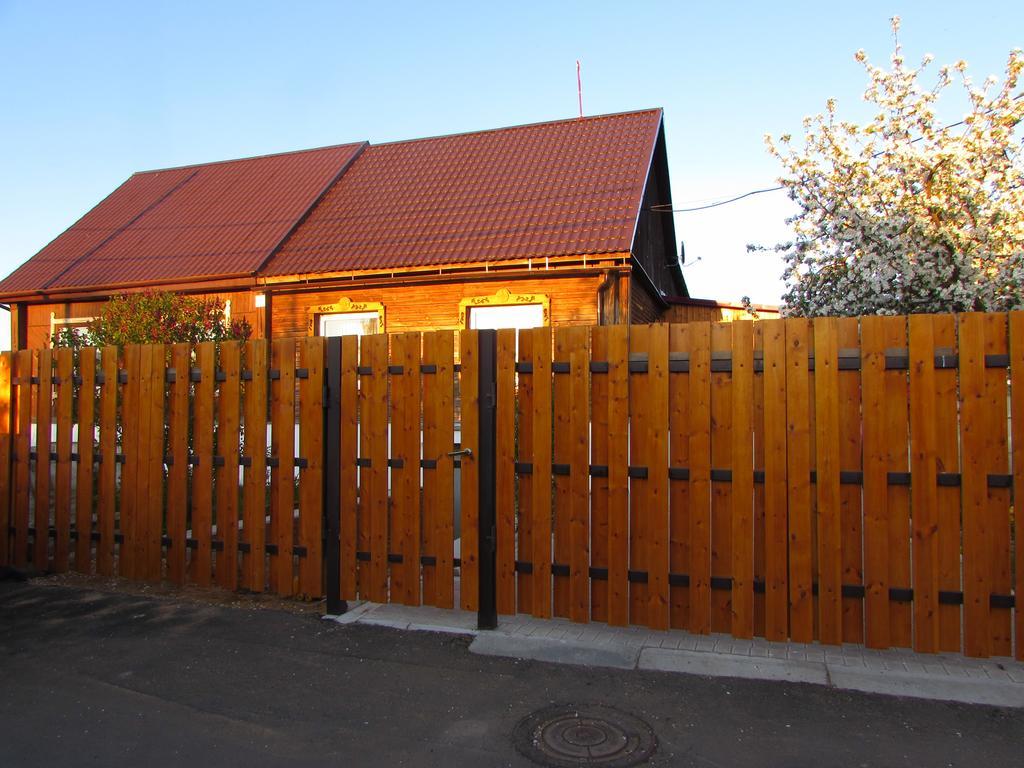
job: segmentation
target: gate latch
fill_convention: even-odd
[[[473,453],[471,448],[464,448],[458,450],[452,451],[447,453],[447,456],[452,457],[461,456],[465,456],[469,458],[473,457]]]

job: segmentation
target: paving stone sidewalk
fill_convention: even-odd
[[[1024,708],[1024,664],[1009,658],[972,659],[956,654],[919,654],[907,649],[873,650],[857,645],[831,646],[736,639],[727,635],[695,635],[679,630],[660,632],[637,627],[618,628],[596,623],[583,625],[560,619],[543,620],[527,616],[500,617],[496,631],[476,631],[476,614],[464,611],[353,602],[346,614],[332,618],[341,623],[358,623],[406,629],[475,635],[470,651],[482,654],[532,659],[550,662],[692,674],[807,683],[864,692],[978,704]]]

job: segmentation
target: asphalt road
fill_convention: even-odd
[[[757,767],[848,766],[1024,766],[1024,712],[838,692],[811,686],[561,666],[471,655],[466,638],[324,622],[312,614],[246,609],[29,582],[25,584],[0,583],[0,766],[102,765],[107,766],[508,766],[533,765],[515,751],[509,734],[521,718],[552,703],[598,703],[629,712],[650,724],[660,743],[650,765]]]

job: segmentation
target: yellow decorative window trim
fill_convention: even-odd
[[[459,304],[459,325],[463,328],[469,328],[469,309],[476,307],[488,307],[518,305],[533,305],[538,304],[542,306],[543,325],[550,326],[550,299],[548,295],[535,293],[527,294],[513,293],[507,289],[503,288],[491,296],[468,297],[461,300]]]
[[[363,313],[376,312],[378,316],[379,328],[381,333],[386,332],[385,323],[385,313],[384,304],[380,302],[354,302],[346,297],[341,297],[337,303],[316,305],[307,308],[307,335],[312,336],[316,335],[318,324],[318,320],[321,315],[355,313]]]

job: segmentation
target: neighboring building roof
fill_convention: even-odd
[[[335,147],[137,173],[1,283],[0,294],[65,288],[114,286],[179,279],[249,275],[256,271],[365,144],[350,144]]]
[[[77,289],[113,289],[125,286],[249,276],[278,276],[625,252],[630,252],[644,190],[662,120],[662,110],[655,109],[370,146],[363,143],[135,174],[85,216],[0,283],[0,296]]]
[[[269,276],[355,270],[368,270],[629,251],[661,118],[661,109],[571,120],[371,146],[367,148],[260,273]]]

